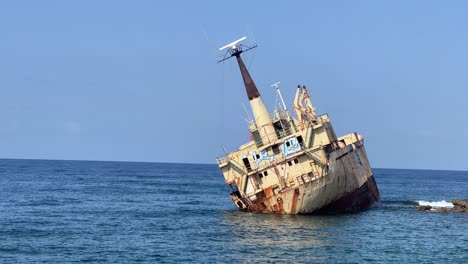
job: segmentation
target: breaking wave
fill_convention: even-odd
[[[404,206],[402,207],[411,206],[409,207],[428,205],[435,208],[440,207],[450,207],[450,208],[454,207],[452,203],[444,200],[439,201],[435,201],[415,200],[401,200],[397,201],[382,201],[383,206],[395,207],[399,207]]]
[[[446,200],[432,202],[428,201],[421,200],[416,202],[421,206],[423,206],[428,205],[432,207],[449,207],[451,208],[455,206],[450,202],[444,201]]]

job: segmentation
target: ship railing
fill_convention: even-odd
[[[274,123],[280,120],[288,120],[289,118],[289,112],[285,111],[276,111],[272,113],[269,113],[270,118],[272,121]],[[252,120],[248,122],[248,126],[250,131],[257,130],[258,128],[256,125],[255,120]]]
[[[273,123],[279,120],[278,115],[277,117],[276,112],[271,113],[268,115],[270,115],[270,119],[271,119]]]
[[[291,155],[286,156],[284,155],[275,155],[275,158],[273,162],[261,162],[257,167],[256,165],[255,171],[261,171],[271,167],[273,163],[274,164],[279,164],[285,161],[286,160],[291,159],[291,156],[295,156],[305,154],[309,159],[313,160],[316,164],[322,168],[322,170],[326,169],[327,167],[327,161],[323,159],[323,158],[319,153],[318,151],[320,151],[321,147],[318,147],[312,150],[308,150],[301,146],[301,151],[299,151]]]
[[[274,140],[272,140],[277,138],[277,134],[276,132],[272,132],[274,133],[265,134],[259,139],[261,140],[254,140],[257,147],[262,147],[269,144],[274,143]]]
[[[323,158],[316,152],[318,151],[311,151],[305,150],[305,154],[316,163],[320,166],[322,167],[326,166],[327,162],[323,160]]]
[[[245,173],[244,167],[246,166],[242,166],[234,160],[230,160],[229,163],[230,167],[239,174],[242,175],[246,174]]]
[[[261,147],[264,146],[264,141],[259,140],[255,140],[255,143],[257,147]]]
[[[249,131],[253,131],[258,129],[257,128],[256,124],[254,120],[252,120],[248,122]]]
[[[271,139],[281,139],[286,137],[289,136],[294,133],[291,129],[287,127],[283,127],[283,130],[278,132],[271,133],[266,135],[264,135],[258,140],[255,139],[254,141],[257,147],[261,147],[265,145],[267,145],[275,142]]]
[[[216,160],[219,166],[220,165],[226,163],[230,162],[229,161],[229,157],[226,155],[218,157],[217,156]]]
[[[271,118],[274,122],[279,120],[282,119],[284,120],[289,118],[289,113],[286,111],[279,111],[277,110],[272,113],[270,113],[270,116]]]
[[[284,135],[279,138],[281,138],[291,135],[293,133],[291,129],[288,127],[283,127]]]

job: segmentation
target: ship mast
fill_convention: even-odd
[[[256,45],[249,47],[238,43],[246,39],[246,36],[219,49],[220,50],[228,49],[223,59],[217,62],[221,62],[235,56],[244,82],[246,91],[254,117],[257,128],[263,143],[271,143],[278,139],[270,116],[270,115],[256,86],[240,55],[244,52],[257,47]]]

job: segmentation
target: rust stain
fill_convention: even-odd
[[[236,185],[239,186],[240,186],[240,178],[236,178],[238,179],[235,179]]]
[[[279,170],[275,164],[274,169],[275,173],[278,179],[278,182],[281,182],[281,175],[279,171]]]
[[[282,213],[284,212],[283,205],[283,201],[281,197],[280,197],[278,198],[277,199],[277,212],[281,212]]]
[[[272,211],[274,212],[278,212],[278,204],[276,204],[272,206]]]
[[[255,205],[255,211],[260,212],[260,213],[264,212],[266,208],[262,202],[256,202]]]
[[[266,198],[270,198],[273,194],[273,187],[269,187],[269,188],[264,189],[265,197]]]
[[[297,203],[299,195],[299,190],[297,187],[294,191],[292,203],[290,212],[291,214],[295,214],[296,212]]]
[[[278,176],[276,177],[281,177],[280,173],[277,167],[275,166],[274,165],[274,170],[276,175]]]

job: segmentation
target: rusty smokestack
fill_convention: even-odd
[[[240,55],[240,52],[235,53],[235,54],[241,73],[249,100],[252,100],[261,96],[256,86],[247,69]]]

